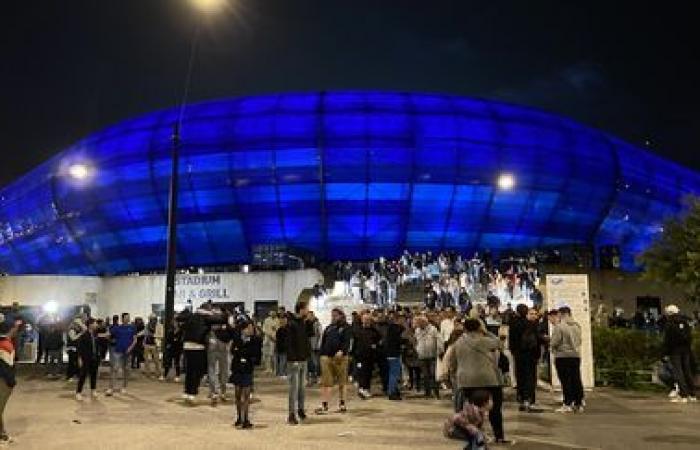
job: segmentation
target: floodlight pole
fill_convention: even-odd
[[[169,187],[168,219],[167,228],[167,249],[166,280],[164,310],[164,317],[165,343],[169,342],[173,332],[173,323],[175,316],[174,306],[175,300],[175,291],[177,264],[177,220],[179,189],[179,156],[182,144],[181,137],[182,122],[187,104],[196,52],[198,44],[201,25],[201,16],[196,25],[191,44],[187,71],[182,98],[180,104],[178,115],[173,126],[173,133],[171,139],[171,171]]]

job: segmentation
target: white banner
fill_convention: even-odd
[[[581,375],[584,388],[589,389],[594,388],[594,377],[593,356],[591,332],[590,299],[588,274],[563,274],[561,275],[546,275],[546,300],[547,310],[554,309],[565,305],[571,308],[572,317],[581,327],[581,336],[582,340],[581,351]],[[560,382],[557,376],[553,358],[551,358],[552,376],[552,387],[560,388]]]

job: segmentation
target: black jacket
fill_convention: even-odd
[[[98,338],[86,330],[78,339],[76,345],[78,355],[83,362],[83,364],[95,363],[100,360]]]
[[[277,329],[275,336],[276,343],[275,350],[276,354],[286,354],[288,345],[288,329],[286,325]]]
[[[288,328],[287,343],[287,361],[296,362],[307,361],[311,355],[311,348],[309,338],[314,335],[313,324],[305,319],[294,316],[289,319],[287,327]]]
[[[386,357],[391,358],[400,357],[402,352],[402,336],[404,329],[401,325],[393,323],[389,323],[386,330],[386,335],[382,341],[384,354]]]
[[[663,347],[665,355],[680,354],[691,352],[692,334],[692,329],[686,317],[678,314],[669,315],[664,328],[664,340]]]
[[[259,336],[254,335],[247,339],[244,338],[238,330],[231,333],[232,338],[231,343],[231,374],[249,374],[253,373],[254,367],[261,358],[262,341]]]
[[[350,348],[351,334],[351,328],[347,323],[343,322],[342,324],[332,324],[326,327],[322,336],[320,351],[320,355],[325,356],[335,356],[339,350],[340,351],[347,356]]]
[[[372,326],[368,327],[361,327],[354,333],[353,350],[353,355],[357,360],[366,361],[374,359],[378,352],[378,347],[381,340],[381,336],[377,329]]]
[[[194,314],[186,310],[178,316],[177,320],[181,323],[181,327],[183,335],[183,342],[189,342],[201,344],[206,347],[207,343],[207,337],[212,324],[223,324],[227,323],[227,317],[223,314],[206,313],[198,310]]]

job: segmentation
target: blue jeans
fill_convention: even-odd
[[[387,393],[389,395],[397,395],[400,393],[399,390],[398,383],[401,373],[401,363],[399,357],[387,357],[388,372]]]
[[[305,390],[307,370],[307,361],[291,361],[287,363],[287,369],[289,388],[289,415],[295,415],[299,411],[303,411],[305,408]]]
[[[276,369],[276,375],[282,377],[280,376],[284,376],[287,372],[287,357],[286,353],[276,353],[276,359],[275,363]]]

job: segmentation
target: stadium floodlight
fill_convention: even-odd
[[[226,3],[226,0],[189,0],[192,5],[199,10],[204,13],[215,13],[221,10]]]
[[[90,175],[90,171],[87,165],[81,163],[77,163],[72,165],[68,168],[68,172],[71,177],[77,180],[84,180]]]
[[[509,173],[503,173],[499,175],[497,182],[498,187],[502,190],[512,190],[515,185],[515,179],[513,175]]]

